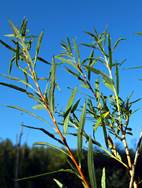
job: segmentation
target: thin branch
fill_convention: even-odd
[[[135,173],[136,165],[138,160],[139,154],[140,156],[140,151],[142,139],[142,133],[141,131],[140,136],[137,146],[135,154],[134,161],[132,168],[132,173],[130,181],[129,188],[132,188],[134,183]]]

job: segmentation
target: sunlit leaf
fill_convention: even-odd
[[[54,98],[55,86],[56,72],[56,66],[54,58],[53,57],[52,64],[50,75],[50,86],[48,96],[48,102],[50,109],[53,115],[54,111]]]
[[[83,80],[80,75],[80,74],[74,72],[70,69],[66,67],[65,69],[68,71],[66,72],[68,72],[74,76],[79,80],[83,81]]]
[[[1,76],[6,78],[10,80],[14,80],[15,81],[20,82],[26,86],[27,86],[34,90],[34,89],[31,84],[27,83],[26,81],[21,79],[17,77],[9,76],[11,75],[0,74]],[[26,93],[28,93],[27,91]],[[6,86],[6,85],[5,84],[5,86]],[[13,87],[13,89],[14,89],[14,88]],[[25,91],[26,91],[26,90],[25,89]]]
[[[77,146],[78,152],[78,158],[81,166],[82,154],[83,140],[83,136],[84,128],[86,117],[86,102],[85,102],[83,107],[81,116],[78,129],[78,138],[77,136],[78,140],[77,138],[78,142],[78,148]]]
[[[24,18],[21,25],[20,30],[21,35],[24,37],[26,36],[27,26],[27,24],[28,22],[26,18]]]
[[[104,83],[106,86],[107,87],[111,89],[112,91],[114,88],[114,84],[112,79],[107,75],[101,71],[92,67],[86,66],[84,66],[88,69],[86,70],[89,70],[95,73],[96,74],[98,74],[102,76]]]
[[[43,36],[43,32],[41,32],[38,38],[38,41],[36,47],[36,52],[34,60],[34,65],[36,63],[37,59],[39,53],[42,40]]]
[[[119,95],[119,79],[120,81],[119,76],[119,69],[117,64],[116,63],[116,68],[115,72],[116,78],[116,87],[117,95]]]
[[[101,184],[101,188],[106,188],[106,171],[104,167],[102,170]]]
[[[77,53],[74,55],[77,55],[77,63],[81,64],[80,63],[80,53],[78,45],[75,39],[73,41],[75,53]]]
[[[45,119],[39,116],[32,112],[25,109],[21,107],[17,106],[6,105],[6,107],[14,109],[20,111],[29,115],[39,120],[45,122],[43,123],[49,124]]]
[[[97,120],[94,127],[94,131],[96,131],[99,126],[103,126],[102,123],[103,119],[107,117],[109,115],[109,111],[107,112],[106,112],[100,115],[100,116]]]
[[[59,188],[64,188],[63,184],[58,180],[54,178],[53,180],[55,181]]]
[[[113,47],[113,50],[115,50],[117,46],[118,46],[121,41],[126,40],[125,38],[119,38],[115,43]]]
[[[69,121],[71,110],[72,105],[77,91],[77,88],[75,88],[72,92],[72,93],[67,104],[66,109],[65,115],[66,114],[64,117],[64,131],[65,135],[67,132]]]
[[[43,104],[36,104],[38,105],[34,105],[32,108],[32,109],[37,110],[41,110],[45,108]]]
[[[50,143],[46,142],[35,142],[34,145],[44,146],[53,148],[54,149],[61,152],[62,153],[69,157],[69,154],[62,148],[56,146]]]

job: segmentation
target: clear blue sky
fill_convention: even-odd
[[[16,24],[20,23],[25,15],[29,21],[29,27],[32,33],[39,34],[42,29],[45,33],[42,51],[43,49],[44,53],[48,60],[56,53],[60,52],[60,41],[66,38],[66,36],[75,37],[79,42],[84,39],[85,36],[84,31],[91,31],[94,27],[99,31],[103,31],[107,26],[113,38],[116,39],[121,36],[127,38],[119,47],[117,56],[119,60],[124,58],[128,59],[124,67],[136,66],[142,65],[142,37],[136,36],[136,32],[142,31],[142,0],[121,0],[117,1],[111,0],[62,0],[51,0],[53,1],[45,0],[28,0],[20,1],[16,0],[10,1],[7,0],[1,1],[0,22],[0,38],[6,33],[10,32],[8,21],[9,18]],[[19,130],[19,126],[22,121],[26,123],[30,120],[31,125],[41,125],[36,120],[30,119],[25,115],[13,110],[8,109],[0,105],[0,117],[1,121],[0,126],[0,138],[10,138],[15,142],[17,134]],[[138,79],[138,78],[142,77],[142,71],[140,70],[130,71],[122,70],[121,83],[122,81],[121,92],[125,98],[133,89],[135,91],[134,95],[134,99],[142,96],[141,88],[142,84]],[[3,87],[0,87],[0,104],[12,104],[10,105],[19,104],[29,106],[25,99],[18,94]],[[23,141],[27,141],[28,143],[32,143],[36,141],[42,141],[46,139],[43,134],[28,130],[24,130]],[[8,65],[9,54],[0,45],[0,73],[6,73]],[[135,130],[135,138],[136,140],[142,127],[141,122],[141,110],[134,117],[131,123]],[[139,103],[139,107],[141,107],[141,103]]]

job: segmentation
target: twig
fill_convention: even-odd
[[[138,160],[139,154],[140,156],[140,151],[142,139],[142,132],[141,132],[139,140],[137,146],[135,154],[134,161],[132,167],[132,173],[130,181],[129,188],[132,188],[134,183],[135,173],[136,165]]]

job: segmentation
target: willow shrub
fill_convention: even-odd
[[[132,101],[130,95],[125,99],[121,99],[119,92],[120,85],[119,72],[121,63],[116,63],[114,60],[113,54],[120,42],[124,38],[120,38],[114,43],[112,42],[110,34],[106,31],[97,34],[97,31],[85,33],[91,38],[91,43],[82,43],[90,52],[88,56],[84,59],[81,56],[79,47],[76,41],[68,38],[61,45],[63,49],[63,52],[53,57],[50,63],[39,55],[43,36],[43,32],[40,33],[39,37],[32,36],[27,28],[27,20],[24,19],[20,27],[16,27],[10,20],[9,23],[13,33],[6,35],[12,43],[7,43],[1,40],[0,41],[1,44],[11,51],[12,55],[9,66],[8,75],[1,75],[9,80],[13,80],[15,84],[4,82],[0,82],[1,85],[22,93],[26,95],[30,99],[34,100],[38,104],[30,111],[20,106],[9,106],[7,107],[21,111],[37,118],[42,121],[46,121],[41,117],[32,111],[35,110],[45,110],[52,121],[53,127],[53,131],[49,131],[47,122],[47,129],[40,127],[36,127],[23,124],[22,126],[41,131],[58,143],[56,146],[51,143],[37,142],[36,145],[48,145],[64,153],[67,157],[71,169],[60,169],[59,172],[63,171],[70,174],[75,174],[80,180],[84,188],[96,188],[97,186],[94,164],[93,151],[93,147],[95,146],[102,150],[108,155],[123,165],[126,169],[130,178],[129,188],[137,188],[139,183],[135,177],[135,169],[140,152],[141,136],[139,140],[133,161],[131,158],[127,140],[127,135],[132,135],[133,131],[131,127],[129,127],[129,120],[133,113],[132,105],[140,99]],[[56,76],[56,69],[63,64],[65,65],[65,70],[79,81],[82,85],[71,90],[71,93],[65,109],[63,112],[59,111],[55,102],[55,92],[58,86]],[[48,77],[39,77],[39,72],[37,69],[37,63],[43,63],[50,67],[50,71]],[[88,177],[87,179],[82,168],[83,151],[84,145],[88,148],[87,164],[88,168]],[[75,156],[68,143],[68,135],[76,137],[77,154]],[[121,142],[124,148],[127,160],[123,161],[116,146],[117,141]],[[105,167],[102,171],[102,178],[101,182],[102,188],[106,187],[106,178]],[[102,143],[95,137],[102,128],[104,143]],[[19,77],[12,76],[12,70],[16,65]],[[87,92],[85,97],[78,95],[79,91],[85,89]],[[53,179],[59,187],[65,187],[57,179]],[[30,177],[24,177],[18,181],[27,179]],[[89,132],[86,126],[87,122],[89,125]],[[77,94],[80,98],[76,100]],[[62,119],[59,121],[59,116]],[[37,43],[35,47],[35,42]]]

